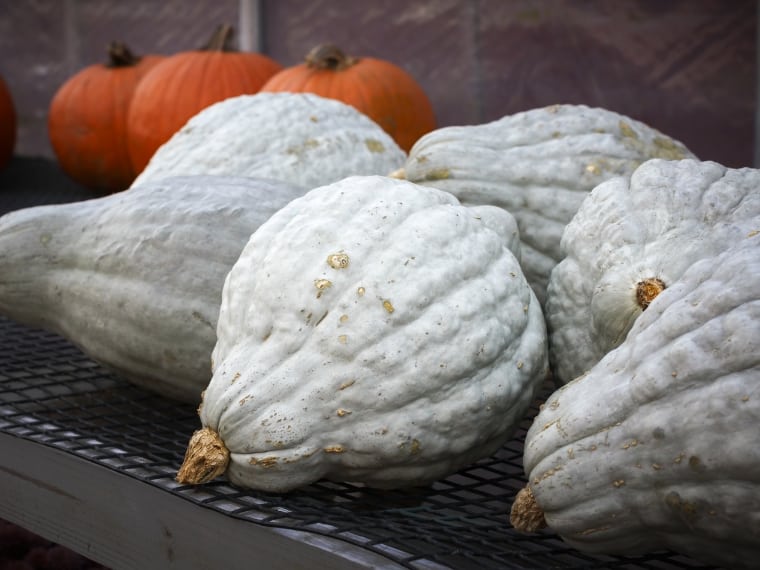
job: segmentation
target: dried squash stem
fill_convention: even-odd
[[[637,283],[636,292],[636,297],[637,303],[642,310],[645,310],[654,299],[666,288],[666,284],[659,278],[654,277],[643,279]]]
[[[530,487],[527,486],[519,491],[511,508],[510,521],[512,525],[517,531],[525,533],[533,533],[547,526],[543,511],[537,503]]]
[[[230,453],[218,433],[210,428],[206,427],[195,432],[190,439],[183,463],[177,474],[176,479],[181,484],[199,484],[208,482],[221,475],[225,472],[230,460]]]

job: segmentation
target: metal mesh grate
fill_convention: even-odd
[[[27,328],[0,317],[0,431],[63,450],[158,487],[204,507],[259,524],[317,533],[359,545],[409,568],[506,569],[541,568],[609,568],[648,569],[709,568],[671,552],[642,557],[589,556],[568,547],[551,532],[528,536],[516,533],[507,522],[512,498],[525,483],[521,459],[527,419],[513,440],[504,446],[497,454],[429,487],[400,491],[380,491],[343,483],[319,482],[300,491],[282,495],[239,490],[222,480],[198,487],[182,486],[173,481],[190,435],[200,425],[194,408],[150,394],[108,373],[65,340],[51,333]]]

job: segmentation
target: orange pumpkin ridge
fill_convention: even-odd
[[[325,97],[336,99],[352,106],[372,119],[390,135],[406,153],[421,136],[436,128],[436,121],[432,105],[423,89],[409,73],[391,62],[376,58],[348,56],[332,43],[315,46],[306,56],[304,62],[282,70],[267,81],[260,91],[281,92],[309,92]]]
[[[128,107],[139,80],[164,57],[159,55],[135,56],[124,43],[113,42],[108,46],[106,63],[88,66],[73,75],[59,87],[51,101],[48,114],[48,132],[51,145],[61,168],[70,177],[88,188],[101,192],[109,193],[127,189],[136,175],[131,165],[126,142],[126,124]]]
[[[128,115],[127,139],[131,163],[137,174],[143,170],[157,149],[167,141],[194,116],[208,106],[228,98],[248,94],[255,94],[268,79],[283,68],[278,63],[264,54],[235,51],[231,45],[233,29],[230,25],[221,25],[202,49],[180,52],[168,57],[153,69],[141,82],[132,100]]]

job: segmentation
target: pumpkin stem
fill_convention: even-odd
[[[315,47],[308,53],[305,59],[307,67],[311,69],[322,69],[335,71],[339,71],[347,68],[357,63],[359,59],[345,55],[343,51],[333,44],[323,44]]]
[[[666,284],[659,278],[647,278],[638,282],[636,288],[636,300],[642,311],[646,309],[653,300],[666,288]]]
[[[111,41],[107,49],[108,59],[106,66],[109,68],[126,67],[135,65],[139,62],[141,58],[133,54],[129,48],[123,42]]]
[[[543,511],[537,503],[530,487],[526,486],[518,492],[511,509],[510,522],[517,531],[525,533],[533,533],[547,526]]]
[[[176,479],[180,484],[199,484],[208,482],[225,472],[230,460],[230,453],[218,433],[207,426],[193,433],[187,448],[183,463],[177,474]]]
[[[207,43],[201,48],[201,51],[222,51],[224,52],[235,51],[235,48],[231,44],[234,30],[232,26],[228,24],[219,25]]]

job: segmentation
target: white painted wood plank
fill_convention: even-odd
[[[401,566],[372,552],[339,540],[301,531],[275,529],[225,515],[174,495],[166,490],[86,460],[73,454],[0,432],[0,517],[64,546],[115,570],[165,570],[169,569],[202,570],[265,568],[269,570],[290,570],[383,568],[396,569]]]

